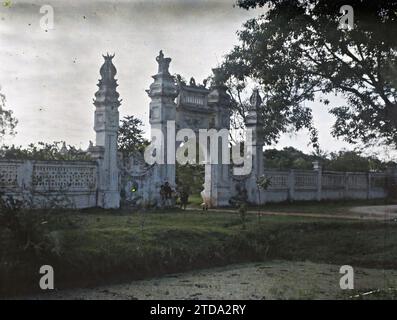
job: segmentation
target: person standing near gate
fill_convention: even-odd
[[[166,206],[172,206],[172,191],[173,191],[171,187],[168,182],[165,182],[164,186],[163,190],[164,189],[165,196]]]
[[[186,207],[188,203],[189,193],[187,189],[185,188],[184,187],[180,193],[180,197],[181,209],[184,208],[182,209],[186,210]]]

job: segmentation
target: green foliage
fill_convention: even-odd
[[[203,165],[189,164],[182,165],[177,163],[176,166],[176,181],[178,188],[189,191],[189,194],[199,194],[203,189],[205,170]]]
[[[118,133],[118,148],[123,154],[125,156],[131,155],[136,152],[143,152],[145,148],[148,144],[147,140],[143,138],[143,130],[140,128],[144,125],[141,120],[136,118],[133,116],[127,116],[121,120]]]
[[[242,225],[242,228],[245,229],[246,225],[245,226],[247,219],[247,207],[245,203],[243,203],[239,205],[238,212],[239,212]]]
[[[65,142],[61,141],[55,141],[51,143],[39,142],[36,144],[31,143],[25,149],[21,146],[14,146],[16,145],[8,146],[4,145],[0,147],[0,158],[10,159],[27,160],[89,160],[91,159],[89,155],[81,150],[79,150],[73,146],[66,147]],[[65,145],[66,149],[62,147]]]
[[[315,156],[306,154],[301,151],[296,149],[292,147],[285,147],[281,150],[273,149],[268,149],[264,151],[265,163],[265,168],[271,168],[280,170],[287,169],[296,169],[309,170],[313,168],[312,162],[319,159]]]
[[[31,205],[23,200],[19,200],[15,199],[11,196],[5,196],[0,193],[0,229],[2,228],[8,230],[14,246],[18,249],[36,257],[46,255],[52,252],[54,245],[45,229],[45,225],[48,219],[48,215],[38,214],[28,209]]]
[[[262,189],[263,190],[267,190],[268,188],[271,184],[271,178],[269,178],[265,176],[262,176],[257,179],[257,183],[258,187]]]
[[[263,136],[265,145],[270,145],[277,142],[282,134],[292,131],[298,131],[304,128],[309,129],[310,141],[315,149],[319,149],[318,140],[318,133],[313,124],[311,109],[302,104],[303,100],[288,102],[275,96],[275,92],[271,90],[262,90],[261,93],[263,100],[258,113],[262,123]],[[231,119],[231,128],[238,130],[245,128],[245,123],[250,105],[249,99],[250,93],[250,86],[253,80],[248,76],[239,74],[241,71],[232,59],[240,59],[229,54],[223,66],[228,79],[227,84],[228,88],[228,92],[231,97],[231,108],[232,114]]]
[[[393,162],[386,162],[380,160],[374,156],[369,156],[363,155],[359,150],[353,151],[342,150],[338,152],[333,152],[329,154],[324,153],[316,154],[306,154],[292,147],[286,147],[281,150],[273,149],[268,149],[264,151],[265,163],[265,168],[268,168],[282,170],[294,169],[303,170],[312,170],[314,161],[319,161],[324,170],[337,171],[352,171],[356,172],[375,171],[384,171],[389,167],[396,166],[397,164]]]
[[[341,265],[348,262],[356,266],[369,267],[396,268],[396,225],[380,222],[352,221],[291,217],[264,216],[259,224],[255,215],[247,212],[245,218],[245,229],[241,229],[241,217],[237,214],[216,211],[204,216],[200,211],[178,212],[145,212],[145,228],[141,231],[141,218],[139,214],[130,215],[130,212],[91,209],[83,212],[66,212],[38,218],[45,223],[45,234],[54,234],[62,240],[61,255],[46,258],[45,263],[52,265],[57,272],[57,288],[61,289],[70,286],[100,285],[105,282],[126,281],[201,268],[205,268],[242,262],[278,259],[301,261],[308,260],[315,262]],[[17,251],[11,256],[2,255],[14,269],[5,276],[0,262],[1,295],[15,293],[23,289],[28,290],[37,289],[37,271],[41,262],[34,259],[23,251]],[[9,248],[13,243],[11,239],[5,239],[2,248]],[[0,224],[0,236],[5,233]]]
[[[83,151],[71,145],[67,146],[64,141],[55,141],[51,143],[39,142],[37,144],[31,143],[26,147],[11,145],[12,146],[2,145],[0,148],[0,158],[10,159],[31,160],[91,160],[90,155]],[[142,152],[148,143],[142,136],[143,132],[140,127],[142,126],[142,122],[132,116],[127,116],[121,122],[118,139],[119,149],[123,154],[128,155],[132,154],[134,152]],[[0,129],[1,127],[1,110],[0,112]],[[0,139],[1,137],[1,130],[0,132]]]
[[[374,157],[370,157],[362,156],[359,152],[351,151],[340,151],[335,153],[331,153],[328,161],[326,161],[324,165],[326,170],[337,171],[383,171],[387,169],[387,164]]]
[[[273,140],[289,125],[295,124],[297,129],[311,124],[311,112],[303,106],[305,101],[312,101],[318,96],[325,105],[329,105],[328,94],[341,94],[346,100],[346,106],[331,106],[331,111],[337,118],[333,128],[333,134],[353,143],[361,140],[365,143],[382,141],[397,144],[397,105],[396,94],[397,56],[396,52],[397,40],[397,1],[352,0],[348,4],[354,8],[354,28],[350,30],[342,30],[339,26],[341,6],[347,4],[343,1],[311,0],[238,0],[237,4],[244,9],[267,6],[269,9],[263,15],[247,21],[239,34],[240,44],[231,51],[224,62],[224,70],[235,82],[233,88],[237,91],[245,86],[247,79],[260,85],[265,96],[264,118],[274,123],[265,126],[266,137]]]
[[[17,125],[18,121],[17,119],[13,117],[13,113],[11,110],[7,110],[6,105],[6,98],[4,94],[0,92],[0,142],[2,142],[3,138],[7,135],[14,135],[16,134],[15,129]]]

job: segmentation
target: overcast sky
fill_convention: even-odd
[[[78,1],[23,1],[11,0],[11,6],[0,6],[0,84],[11,108],[19,120],[18,135],[8,142],[25,145],[31,142],[65,140],[70,144],[86,149],[89,140],[94,140],[93,121],[94,107],[92,103],[99,75],[99,69],[103,61],[102,54],[107,52],[117,54],[113,60],[118,72],[119,92],[123,101],[120,110],[121,116],[133,114],[145,122],[145,130],[149,132],[148,121],[149,99],[145,91],[152,81],[151,77],[157,70],[156,57],[160,48],[171,59],[171,73],[179,73],[188,79],[192,76],[199,82],[210,74],[212,68],[222,61],[222,57],[237,43],[236,32],[247,19],[257,15],[260,11],[248,11],[233,7],[234,0],[184,0]],[[334,120],[321,104],[309,104],[314,106],[315,123],[320,132],[321,147],[329,151],[353,147],[330,136],[330,128]],[[283,136],[277,148],[290,145],[309,152],[307,131]],[[40,28],[40,6],[48,4],[54,8],[54,29],[46,31]],[[332,103],[342,103],[336,98]]]

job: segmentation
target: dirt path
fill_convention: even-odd
[[[375,221],[393,220],[397,219],[397,205],[390,205],[388,206],[377,206],[355,207],[345,210],[348,212],[346,213],[324,214],[320,213],[310,213],[288,212],[278,212],[264,211],[259,209],[257,210],[248,210],[247,212],[248,214],[265,216],[282,216],[305,217],[318,218],[337,219],[360,220],[377,220]],[[220,212],[224,213],[226,210],[224,209],[209,209],[209,212]],[[237,215],[238,210],[228,209],[227,208],[227,212],[236,213]],[[188,208],[188,210],[196,210],[198,209]]]
[[[191,300],[200,299],[253,299],[257,300],[264,299],[333,299],[348,298],[352,293],[340,289],[339,285],[340,277],[339,270],[340,266],[307,262],[271,261],[273,262],[234,265],[226,267],[203,270],[188,273],[171,275],[155,279],[138,281],[117,285],[112,285],[89,289],[81,289],[62,291],[58,292],[54,291],[45,294],[28,297],[30,299],[130,299],[187,299]],[[355,268],[354,288],[365,292],[375,288],[384,288],[397,285],[397,271],[388,270]]]
[[[364,206],[351,208],[350,211],[354,213],[363,214],[367,216],[374,217],[385,218],[383,219],[389,218],[393,218],[393,219],[397,218],[397,205],[379,205],[377,206]]]

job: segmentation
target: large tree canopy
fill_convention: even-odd
[[[317,96],[328,106],[327,94],[342,94],[346,101],[346,105],[331,105],[330,111],[337,117],[332,132],[336,137],[342,137],[347,141],[353,143],[360,141],[367,143],[380,140],[397,145],[397,116],[396,85],[397,67],[396,61],[397,25],[397,2],[393,0],[353,0],[348,3],[354,10],[354,22],[353,29],[340,29],[341,8],[347,1],[307,0],[238,0],[237,5],[245,9],[267,6],[264,14],[245,23],[243,29],[238,33],[240,42],[226,57],[224,64],[226,75],[234,79],[232,90],[239,93],[249,79],[259,84],[264,92],[266,100],[264,106],[265,131],[268,135],[268,139],[273,140],[290,125],[294,125],[298,129],[311,124],[311,112],[304,104],[305,101],[313,101]]]
[[[314,161],[319,161],[322,166],[323,170],[330,171],[355,172],[378,171],[384,171],[389,167],[395,166],[396,162],[384,161],[373,155],[366,155],[360,150],[351,151],[343,150],[336,152],[318,154],[306,154],[303,152],[292,147],[286,147],[281,150],[273,149],[268,149],[264,151],[264,156],[266,160],[266,168],[282,170],[295,169],[312,170]]]

